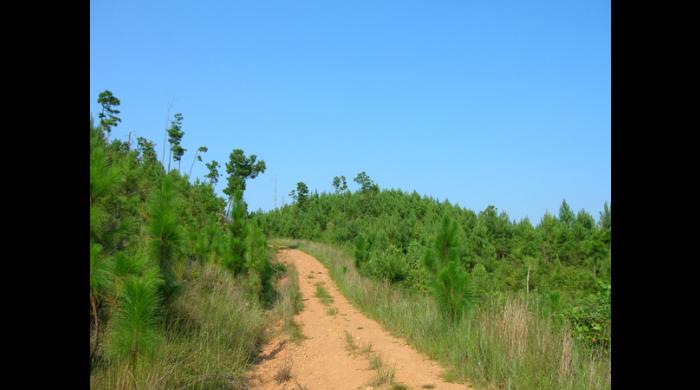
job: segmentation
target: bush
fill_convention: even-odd
[[[356,237],[355,243],[355,265],[358,270],[362,269],[367,262],[369,258],[369,250],[368,243],[365,237],[361,234]]]
[[[469,305],[473,295],[469,276],[459,262],[459,246],[456,238],[458,225],[445,216],[432,247],[426,253],[424,263],[431,276],[430,286],[434,296],[437,301],[442,313],[452,322],[458,320]]]
[[[108,351],[110,356],[117,359],[126,358],[132,364],[136,364],[140,357],[151,358],[159,340],[159,335],[157,329],[159,308],[158,287],[162,284],[154,269],[142,276],[133,276],[126,279],[121,290],[119,304],[115,315],[110,324],[110,328],[108,344]]]

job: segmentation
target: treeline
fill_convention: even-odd
[[[365,276],[386,280],[397,287],[432,294],[450,317],[458,316],[471,305],[484,305],[510,294],[519,294],[536,299],[542,304],[542,311],[562,321],[570,322],[577,337],[593,347],[609,349],[610,333],[610,274],[611,212],[607,202],[598,220],[584,210],[575,213],[564,200],[557,215],[546,213],[536,225],[526,218],[519,221],[511,220],[506,213],[490,206],[479,213],[417,194],[394,190],[380,190],[364,171],[354,177],[359,188],[353,192],[348,189],[346,178],[341,175],[333,179],[334,193],[310,194],[306,185],[300,182],[291,194],[294,203],[266,213],[256,213],[254,217],[268,236],[300,238],[324,242],[343,247],[355,255],[355,267]]]
[[[110,140],[112,129],[119,124],[119,100],[108,90],[99,95],[98,101],[102,107],[97,124],[90,118],[90,307],[91,383],[97,387],[176,388],[192,386],[215,387],[237,387],[246,364],[253,355],[265,329],[264,308],[274,301],[273,279],[277,271],[270,262],[268,246],[263,231],[250,221],[243,197],[246,181],[265,171],[265,163],[254,155],[246,156],[241,149],[234,149],[226,166],[228,200],[217,196],[213,189],[220,177],[218,161],[207,162],[209,173],[203,182],[179,171],[186,149],[180,144],[184,135],[182,114],[176,114],[167,131],[168,143],[167,161],[158,161],[155,143],[142,137],[133,140]],[[207,148],[202,146],[193,154],[189,172],[195,163],[201,163]]]

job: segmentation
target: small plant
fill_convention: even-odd
[[[291,365],[288,361],[284,363],[284,364],[278,371],[275,375],[274,378],[278,385],[279,384],[289,381],[292,377],[291,372]]]
[[[325,305],[329,305],[334,302],[333,301],[332,297],[330,296],[328,292],[323,286],[321,282],[317,283],[316,282],[316,287],[315,296]]]
[[[372,347],[371,343],[367,343],[360,348],[360,354],[365,355],[366,355],[372,352]]]
[[[338,309],[333,307],[329,307],[326,312],[329,315],[334,316],[338,313]]]
[[[352,336],[349,332],[345,331],[345,337],[346,349],[352,353],[356,352],[358,348],[356,344],[355,345],[354,340]]]
[[[388,384],[393,383],[395,372],[394,368],[390,367],[380,367],[377,371],[374,377],[369,384],[372,386],[380,386],[384,384]]]
[[[160,339],[157,326],[159,297],[156,290],[160,282],[155,271],[151,271],[140,277],[133,276],[125,281],[120,300],[109,334],[109,344],[111,355],[115,357],[126,357],[131,364],[135,365],[139,357],[144,356],[151,357]]]
[[[403,384],[399,383],[393,383],[391,387],[391,390],[409,390],[409,387]]]
[[[379,355],[375,353],[370,358],[369,364],[371,369],[376,370],[382,367],[383,363]]]

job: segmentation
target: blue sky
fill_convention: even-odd
[[[112,137],[143,136],[155,142],[159,156],[162,151],[166,111],[183,113],[184,147],[183,170],[188,170],[197,146],[208,146],[204,161],[214,159],[224,166],[232,149],[240,148],[265,160],[268,168],[264,174],[249,182],[245,197],[250,210],[273,208],[275,181],[278,207],[300,180],[319,192],[332,190],[332,176],[345,175],[352,190],[356,173],[364,171],[383,188],[396,188],[449,201],[478,212],[492,204],[516,220],[527,216],[536,223],[547,210],[556,214],[563,198],[574,210],[585,209],[597,219],[604,202],[610,200],[611,187],[610,76],[610,1],[601,1],[173,1],[90,0],[90,110],[96,116],[100,109],[96,102],[99,92],[109,88],[121,101],[121,124],[114,131]],[[192,176],[205,176],[206,168],[198,162]],[[222,176],[217,190],[221,193],[225,180]]]

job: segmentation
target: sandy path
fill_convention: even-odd
[[[313,257],[299,250],[285,249],[279,251],[279,261],[295,265],[299,274],[299,286],[304,302],[304,309],[294,317],[307,338],[298,345],[287,341],[285,336],[279,336],[263,348],[261,362],[254,367],[249,377],[251,389],[305,389],[314,390],[347,389],[368,389],[377,371],[370,369],[368,355],[350,353],[346,347],[346,332],[351,334],[357,347],[371,343],[372,350],[378,353],[385,365],[395,369],[394,382],[405,385],[411,389],[431,388],[440,389],[469,389],[468,385],[445,382],[439,375],[444,371],[439,365],[411,347],[403,340],[392,336],[377,323],[356,310],[336,288],[325,267]],[[322,282],[334,302],[329,306],[337,309],[337,315],[327,314],[328,308],[315,295],[317,282]],[[274,376],[285,366],[291,367],[291,379],[278,384]],[[377,388],[391,388],[386,384]]]

